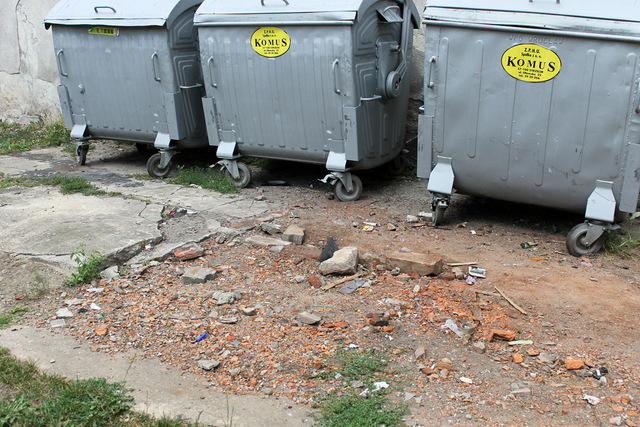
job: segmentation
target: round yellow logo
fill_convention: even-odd
[[[544,82],[552,79],[561,71],[561,61],[558,55],[551,50],[535,44],[520,44],[512,47],[505,51],[502,57],[502,65],[504,69],[508,74],[516,79],[528,82]]]
[[[251,46],[259,55],[270,58],[278,57],[284,54],[289,50],[291,42],[290,38],[285,31],[277,28],[270,27],[268,28],[260,28],[254,32],[251,38]]]

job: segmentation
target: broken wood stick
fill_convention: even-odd
[[[332,288],[338,285],[352,280],[363,276],[368,273],[361,272],[354,275],[342,278],[335,281],[331,283],[325,285],[320,288],[323,290],[327,290]]]
[[[504,298],[517,310],[521,313],[525,315],[528,315],[526,311],[520,307],[502,292],[501,290],[494,286],[494,287],[499,294]]]
[[[489,296],[493,296],[496,297],[501,295],[495,293],[495,292],[479,290],[477,289],[473,289],[472,291],[476,293]]]
[[[451,267],[471,266],[478,264],[477,262],[461,262],[459,263],[448,263],[447,265]]]

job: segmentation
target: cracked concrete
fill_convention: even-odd
[[[44,176],[61,175],[80,176],[102,189],[118,196],[84,196],[80,194],[62,195],[56,187],[12,187],[0,191],[0,221],[3,225],[0,242],[0,252],[23,258],[33,258],[49,264],[66,276],[77,267],[68,255],[82,242],[89,251],[96,250],[106,257],[105,266],[129,264],[139,266],[150,260],[164,258],[176,248],[194,239],[190,235],[166,241],[158,226],[163,219],[162,212],[167,207],[180,207],[196,212],[204,226],[196,240],[201,241],[219,234],[234,236],[239,231],[223,227],[222,222],[235,222],[264,214],[277,205],[235,195],[225,195],[209,190],[179,186],[156,180],[135,180],[134,175],[146,174],[145,159],[129,147],[119,151],[101,152],[91,151],[88,166],[78,167],[73,158],[56,147],[0,157],[0,169],[8,176]]]
[[[80,194],[62,195],[55,186],[28,187],[16,186],[0,190],[0,298],[36,293],[50,285],[47,281],[52,277],[65,278],[78,268],[68,255],[82,241],[88,251],[97,250],[107,257],[107,265],[141,266],[151,259],[161,259],[178,247],[195,239],[187,233],[173,233],[169,239],[158,227],[163,221],[179,221],[187,217],[168,220],[162,217],[166,207],[182,207],[196,212],[199,241],[221,233],[228,237],[242,233],[242,229],[225,228],[222,224],[241,221],[253,217],[270,215],[269,210],[280,208],[276,203],[258,202],[248,197],[222,195],[213,191],[179,186],[160,181],[142,181],[131,177],[138,174],[146,175],[146,158],[129,145],[125,148],[91,151],[89,165],[81,167],[66,153],[57,148],[37,150],[26,153],[0,156],[0,171],[9,176],[45,176],[60,175],[81,176],[106,191],[120,193],[115,196],[84,196]],[[17,358],[34,360],[40,368],[72,379],[102,377],[112,381],[124,381],[130,387],[138,409],[159,417],[165,415],[178,416],[207,425],[264,426],[267,419],[269,425],[290,426],[314,423],[305,409],[288,400],[254,396],[231,396],[209,389],[206,381],[199,376],[178,371],[151,359],[137,360],[135,352],[114,357],[90,351],[85,342],[78,342],[63,331],[29,328],[0,329],[0,345],[7,348]],[[17,283],[13,290],[7,283]],[[233,413],[227,413],[227,402]]]

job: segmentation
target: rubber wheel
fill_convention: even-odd
[[[353,187],[351,192],[346,191],[345,187],[341,181],[337,181],[335,188],[335,194],[338,199],[344,202],[354,201],[358,200],[361,196],[363,192],[363,186],[361,180],[356,175],[351,175]]]
[[[444,213],[447,207],[439,204],[436,204],[435,208],[433,210],[433,214],[432,221],[434,226],[437,226],[442,224],[444,220]]]
[[[156,153],[150,157],[147,163],[147,168],[149,175],[155,178],[164,178],[168,176],[171,171],[172,165],[171,160],[168,165],[164,168],[159,167],[161,160],[161,153]]]
[[[77,161],[79,165],[85,165],[86,163],[87,154],[89,149],[89,145],[81,145],[76,148],[76,153]]]
[[[386,164],[386,169],[389,175],[394,176],[398,176],[402,174],[405,170],[407,166],[408,162],[406,156],[402,155],[399,155],[392,160]]]
[[[571,229],[566,238],[566,245],[568,250],[571,255],[578,257],[597,253],[603,246],[604,235],[599,238],[589,246],[583,243],[589,228],[589,224],[582,223]]]
[[[243,188],[247,187],[250,182],[251,178],[251,173],[247,165],[239,161],[237,164],[239,175],[240,175],[238,179],[235,179],[231,174],[228,169],[225,172],[228,178],[232,181],[235,186],[239,188]]]

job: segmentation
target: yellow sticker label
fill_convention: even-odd
[[[93,27],[89,29],[89,34],[98,35],[117,36],[119,35],[119,31],[117,28],[109,27]]]
[[[512,47],[505,51],[502,57],[502,66],[507,73],[516,79],[528,82],[544,82],[552,79],[561,71],[561,61],[558,55],[554,51],[535,44],[520,44]]]
[[[267,28],[260,28],[254,32],[251,38],[251,46],[259,55],[270,58],[278,57],[284,54],[289,50],[291,42],[290,38],[286,32],[278,28],[269,27]]]

